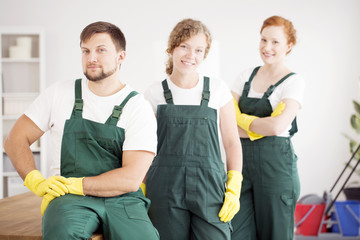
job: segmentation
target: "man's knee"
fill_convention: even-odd
[[[89,210],[84,207],[81,207],[75,204],[74,205],[70,205],[60,199],[56,199],[50,203],[44,214],[42,223],[43,239],[86,239],[90,238],[99,226],[99,220],[94,212]]]

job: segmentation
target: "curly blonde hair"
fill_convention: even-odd
[[[212,38],[209,29],[201,22],[197,20],[189,19],[185,19],[176,24],[169,37],[167,51],[169,57],[166,66],[166,73],[171,76],[173,69],[173,61],[171,55],[176,47],[177,47],[183,42],[200,33],[203,33],[206,37],[207,44],[204,55],[205,59],[211,47]]]

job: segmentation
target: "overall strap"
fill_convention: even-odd
[[[263,98],[269,98],[269,96],[273,93],[274,89],[287,79],[289,77],[295,74],[294,72],[291,72],[278,81],[275,85],[271,85],[268,89],[264,94]],[[291,137],[298,131],[296,117],[295,118],[292,122],[292,126],[290,130],[289,131],[290,137]]]
[[[251,83],[256,74],[260,68],[260,66],[259,66],[255,68],[252,73],[248,81],[245,83],[241,97],[242,96],[243,96],[247,97],[250,90]]]
[[[132,91],[132,92],[128,94],[128,95],[123,101],[120,105],[118,105],[114,106],[112,113],[107,120],[105,124],[116,126],[120,117],[122,113],[122,111],[124,107],[129,100],[129,99],[138,94],[136,91]]]
[[[278,81],[275,85],[271,85],[268,89],[264,94],[263,98],[267,98],[273,93],[274,89],[289,77],[295,74],[295,73],[292,72],[288,74]]]
[[[164,96],[167,104],[174,104],[171,91],[170,90],[167,83],[166,79],[162,81],[162,84]]]
[[[75,84],[75,100],[74,107],[72,113],[71,118],[82,118],[83,102],[81,88],[81,79],[76,79]]]
[[[290,130],[289,131],[290,137],[291,137],[296,133],[298,132],[297,123],[296,116],[295,118],[292,122],[292,126]]]
[[[203,91],[202,94],[201,106],[208,106],[209,100],[210,98],[209,83],[210,85],[209,81],[209,77],[204,77]]]

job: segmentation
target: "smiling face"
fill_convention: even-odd
[[[82,65],[84,74],[88,80],[93,81],[99,81],[104,79],[110,77],[119,71],[119,66],[123,61],[125,57],[125,51],[121,50],[117,51],[115,46],[109,34],[105,33],[98,33],[95,34],[87,40],[81,43],[82,57]]]
[[[200,33],[182,42],[179,46],[175,47],[172,53],[173,69],[173,73],[190,74],[195,73],[199,65],[203,62],[205,55],[205,50],[207,46],[207,41],[206,36],[202,33]]]
[[[288,43],[287,36],[284,31],[284,26],[268,26],[263,29],[261,33],[261,39],[259,47],[260,53],[262,59],[265,64],[274,64],[282,62],[285,58],[286,54],[290,52],[293,44],[292,43]]]

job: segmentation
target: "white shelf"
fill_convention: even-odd
[[[12,121],[13,119],[13,121],[17,120],[20,116],[21,115],[2,115],[2,118],[5,122],[5,120],[9,120]]]
[[[0,77],[1,81],[0,86],[1,101],[0,108],[0,146],[3,146],[3,141],[9,133],[16,120],[21,116],[24,110],[36,97],[45,87],[45,72],[44,33],[41,27],[16,27],[0,26]],[[1,148],[3,152],[0,157],[0,199],[8,195],[17,194],[16,188],[23,189],[22,182],[17,180],[18,176],[3,148]],[[36,165],[45,177],[47,171],[46,156],[46,148],[44,139],[42,138],[31,147],[31,150],[34,154]]]
[[[3,177],[15,177],[19,176],[17,172],[3,172]]]
[[[39,63],[40,61],[40,59],[39,58],[35,58],[21,59],[6,58],[2,58],[2,62],[5,63]]]

